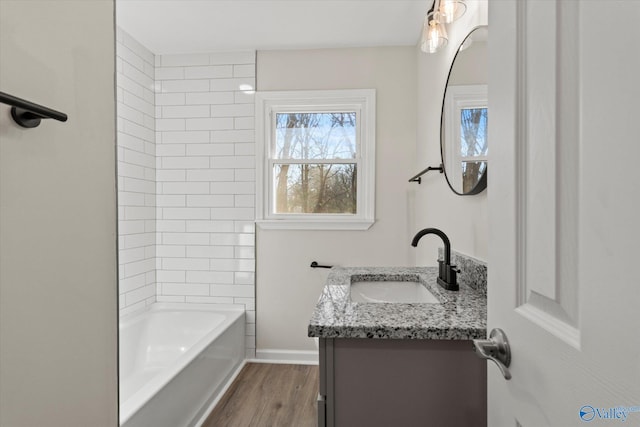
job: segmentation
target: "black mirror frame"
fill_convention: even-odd
[[[481,26],[477,26],[470,30],[467,35],[460,44],[452,61],[450,66],[448,75],[446,80],[442,98],[441,116],[440,125],[440,149],[442,165],[446,181],[450,188],[456,195],[467,196],[479,194],[487,188],[487,177],[488,163],[481,177],[474,187],[469,191],[465,193],[461,193],[454,189],[448,177],[444,160],[444,121],[445,99],[452,70],[459,53],[460,53],[460,48],[475,31],[481,28],[488,28],[487,24]]]

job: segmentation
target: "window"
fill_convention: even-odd
[[[342,90],[338,91],[326,91],[256,92],[258,174],[257,199],[257,223],[264,228],[307,229],[367,229],[374,223],[375,113],[375,90]]]
[[[487,106],[479,108],[461,108],[460,113],[460,164],[462,171],[462,183],[463,193],[471,192],[486,170],[488,149],[487,146]]]
[[[488,154],[487,115],[487,85],[460,85],[448,87],[445,102],[445,121],[444,126],[445,140],[454,142],[446,145],[447,152],[443,153],[446,164],[447,176],[454,188],[460,189],[463,194],[472,190],[482,176],[487,167]]]

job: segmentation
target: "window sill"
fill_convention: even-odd
[[[361,231],[368,230],[374,224],[375,220],[308,220],[280,219],[282,220],[257,220],[256,223],[260,228],[267,230],[346,230]]]

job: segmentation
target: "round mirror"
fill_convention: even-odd
[[[487,185],[488,136],[487,132],[488,116],[487,90],[488,62],[487,48],[488,26],[481,26],[472,30],[460,45],[451,65],[443,98],[441,121],[441,153],[446,179],[452,190],[458,195],[471,195],[481,193]]]

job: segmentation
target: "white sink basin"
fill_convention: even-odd
[[[352,302],[371,303],[441,303],[422,283],[414,281],[358,281],[351,283],[350,294]]]

